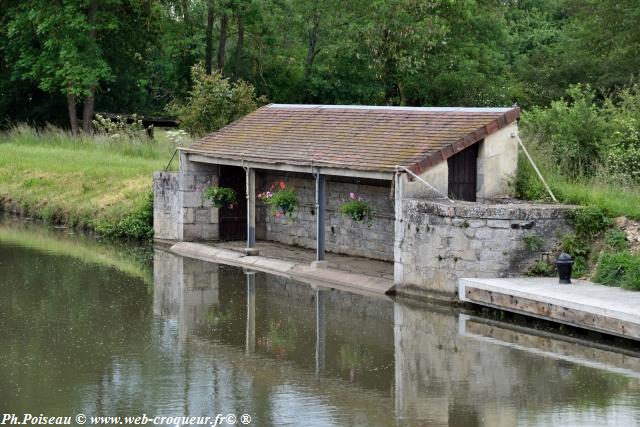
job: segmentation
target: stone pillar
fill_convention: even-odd
[[[326,175],[317,173],[315,176],[315,198],[316,220],[316,260],[313,266],[326,266],[325,255],[325,225],[326,203]]]
[[[219,240],[218,209],[212,206],[211,202],[203,199],[202,193],[205,188],[218,184],[217,166],[211,164],[191,162],[185,152],[180,153],[180,171],[178,179],[179,192],[178,201],[181,211],[178,220],[178,240],[190,241],[199,240]]]
[[[255,168],[245,168],[246,174],[246,187],[247,209],[247,246],[244,252],[248,255],[258,255],[259,251],[256,247],[256,185]]]

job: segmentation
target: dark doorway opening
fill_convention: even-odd
[[[459,200],[476,202],[477,170],[478,144],[474,144],[453,156],[448,159],[448,194],[450,198]]]
[[[231,188],[237,193],[237,203],[230,207],[223,207],[219,209],[219,218],[220,236],[221,240],[244,240],[247,236],[247,210],[246,187],[246,174],[243,168],[235,166],[221,166],[219,176],[219,186]]]

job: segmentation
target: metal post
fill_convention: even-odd
[[[247,246],[245,252],[248,255],[258,255],[259,251],[256,247],[255,224],[256,220],[256,211],[255,207],[256,201],[255,172],[255,168],[246,167],[246,187],[247,209]]]
[[[255,271],[245,270],[247,289],[247,307],[246,330],[246,354],[253,354],[255,350],[255,295],[256,291],[255,287],[256,273]]]
[[[326,176],[319,173],[315,175],[316,181],[315,205],[316,211],[316,266],[321,262],[325,262],[325,222],[326,200],[325,194],[326,186]]]

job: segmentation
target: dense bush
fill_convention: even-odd
[[[178,116],[181,122],[181,126],[193,136],[200,136],[217,130],[221,128],[254,110],[266,102],[266,98],[257,96],[254,86],[243,81],[232,82],[218,73],[206,74],[205,70],[202,65],[196,64],[192,69],[192,76],[193,84],[185,104],[173,103],[166,108],[169,112]]]
[[[524,138],[537,151],[544,156],[543,161],[555,165],[556,172],[570,178],[589,177],[598,176],[610,182],[640,184],[640,86],[636,85],[620,91],[615,98],[609,97],[599,101],[590,86],[576,85],[567,90],[568,99],[555,101],[547,108],[536,107],[523,114],[521,127]]]
[[[577,85],[567,91],[570,101],[562,100],[555,101],[547,108],[536,107],[522,116],[522,129],[525,139],[534,143],[566,174],[572,177],[585,176],[590,176],[594,174],[602,156],[602,142],[606,134],[606,123],[594,102],[595,94],[588,86]]]
[[[111,223],[103,221],[96,224],[96,230],[99,234],[110,237],[125,238],[139,240],[150,240],[153,236],[153,193],[150,192],[145,201],[145,203],[121,220],[115,223]]]

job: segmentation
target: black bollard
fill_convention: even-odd
[[[556,260],[556,264],[559,276],[559,284],[571,284],[572,266],[574,262],[572,258],[569,254],[562,252]]]

